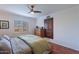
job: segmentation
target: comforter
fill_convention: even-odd
[[[37,54],[47,52],[45,51],[50,51],[50,46],[47,40],[38,36],[32,35],[25,35],[23,36],[19,36],[19,38],[24,40],[25,41],[29,44],[29,47],[30,45],[33,51],[33,53]]]
[[[17,54],[18,53],[18,54],[29,54],[29,53],[34,53],[34,54],[41,54],[41,53],[44,53],[50,51],[50,46],[47,40],[38,36],[35,36],[35,35],[22,35],[23,36],[15,37],[15,38],[7,38],[8,41],[6,42],[3,41],[4,43],[8,43],[8,44],[5,44],[8,45],[8,46],[5,47],[9,47],[7,48],[7,51],[9,51],[8,53],[14,53],[14,54]],[[6,49],[3,50],[6,51]],[[2,46],[3,47],[3,45]],[[1,42],[1,41],[0,41]],[[1,44],[0,45],[1,45]],[[5,46],[5,45],[4,46]]]

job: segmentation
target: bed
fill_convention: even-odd
[[[41,54],[48,53],[52,50],[51,49],[49,42],[44,38],[38,37],[40,36],[30,35],[22,35],[17,37],[11,38],[8,36],[4,35],[3,37],[0,37],[0,53],[3,54]]]

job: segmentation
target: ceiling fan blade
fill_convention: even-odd
[[[32,11],[35,13],[43,13],[40,11]]]
[[[42,13],[42,12],[37,10],[36,12],[34,9],[34,5],[29,6],[31,7],[28,6],[28,7],[30,10],[31,11],[27,13],[29,13],[33,12],[34,13]]]

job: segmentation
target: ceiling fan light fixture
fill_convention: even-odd
[[[30,12],[30,14],[34,14],[34,12]]]

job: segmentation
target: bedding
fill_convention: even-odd
[[[24,40],[32,47],[33,53],[38,54],[45,53],[46,51],[50,51],[50,46],[47,40],[38,36],[32,35],[22,35],[24,36],[19,36],[20,39]]]
[[[0,37],[0,54],[3,54],[1,53],[6,54],[7,54],[11,53],[11,49],[9,41],[4,38],[5,37]]]
[[[31,53],[31,50],[29,46],[27,45],[22,41],[16,37],[17,38],[11,38],[8,36],[3,36],[2,38],[1,36],[0,45],[0,53],[3,54],[9,54],[7,53],[12,54],[27,54]],[[11,43],[11,44],[10,45],[10,43]],[[11,48],[11,46],[12,46],[12,47]]]
[[[4,43],[3,44],[1,43],[2,41],[0,41],[0,44],[2,47],[0,47],[1,49],[3,47],[8,49],[5,49],[6,50],[9,51],[8,53],[13,53],[13,54],[31,54],[34,53],[34,54],[42,54],[42,53],[47,53],[50,52],[50,46],[47,40],[38,36],[35,36],[35,35],[22,35],[23,36],[15,37],[15,38],[11,38],[8,36],[5,35],[4,37],[3,37],[4,39],[0,39],[3,40]],[[5,45],[3,46],[3,45]],[[2,51],[0,50],[0,51]],[[6,41],[6,42],[5,41]],[[1,45],[2,44],[2,45]],[[7,45],[7,46],[6,45]],[[5,47],[6,46],[6,47]]]
[[[21,40],[18,38],[12,38],[11,40],[13,49],[13,53],[16,54],[27,54],[31,53],[31,51],[30,47]]]

